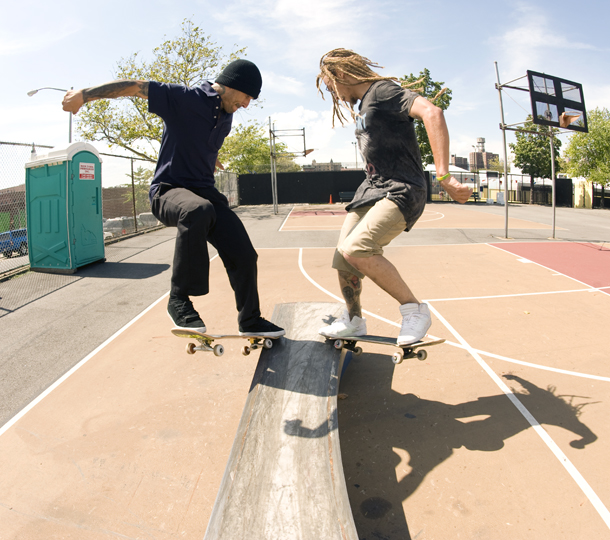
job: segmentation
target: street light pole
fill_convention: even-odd
[[[352,142],[352,143],[355,147],[356,165],[356,170],[358,167],[358,151],[357,142]]]
[[[33,90],[32,90],[26,93],[30,97],[31,97],[41,90],[49,89],[64,92],[64,93],[68,91],[69,90],[52,87],[45,87]],[[71,145],[72,139],[72,114],[70,111],[69,116],[69,142]],[[73,87],[70,88],[73,89]]]

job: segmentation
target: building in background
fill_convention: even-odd
[[[469,171],[469,166],[468,159],[463,157],[460,157],[456,155],[451,155],[450,161],[450,165],[466,170],[464,171]]]
[[[0,190],[0,232],[9,231],[26,227],[26,213],[25,190],[25,184],[19,185]]]
[[[306,172],[332,171],[338,171],[342,170],[342,164],[339,162],[335,164],[332,159],[327,163],[318,163],[314,159],[310,165],[307,164],[303,165],[303,171]]]
[[[477,140],[477,145],[472,147],[476,150],[470,153],[470,171],[476,171],[484,169],[490,169],[492,160],[499,160],[499,155],[488,152],[485,151],[485,138],[479,137]]]

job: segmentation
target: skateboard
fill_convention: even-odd
[[[400,350],[393,354],[393,363],[400,364],[404,358],[412,358],[417,357],[421,362],[427,358],[427,351],[423,348],[430,346],[437,345],[445,342],[445,339],[429,340],[420,341],[407,345],[401,346],[397,344],[396,338],[373,335],[365,335],[363,336],[352,336],[337,338],[328,337],[326,341],[332,341],[335,348],[340,350],[345,349],[352,351],[356,355],[360,355],[363,351],[361,347],[356,345],[358,341],[368,343],[372,343],[392,346]]]
[[[273,345],[273,340],[278,338],[263,336],[244,336],[236,334],[222,334],[218,335],[196,332],[198,331],[175,328],[171,330],[175,336],[197,340],[201,344],[197,345],[191,342],[187,344],[186,349],[187,354],[193,354],[197,351],[213,352],[215,356],[222,356],[224,353],[224,346],[220,343],[213,344],[215,340],[240,338],[248,340],[250,344],[242,347],[241,351],[244,356],[249,355],[252,350],[261,348],[270,349]]]

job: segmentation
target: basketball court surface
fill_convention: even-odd
[[[510,219],[510,239],[504,239],[504,209],[482,205],[430,204],[414,230],[397,238],[385,251],[420,300],[428,302],[434,317],[430,334],[447,342],[430,349],[426,361],[409,360],[394,366],[388,348],[370,344],[353,360],[341,380],[338,426],[346,484],[360,539],[610,539],[610,369],[607,330],[610,307],[610,213],[596,212],[590,226],[589,215],[570,210],[558,215],[556,240],[552,240],[548,208],[518,208]],[[203,538],[259,355],[241,356],[241,340],[227,341],[222,358],[206,353],[184,354],[185,341],[171,334],[164,295],[108,339],[91,344],[90,352],[25,408],[16,411],[0,431],[0,539],[156,539]],[[335,270],[329,267],[345,212],[341,205],[281,207],[276,217],[269,207],[238,209],[259,252],[259,288],[264,316],[270,317],[276,303],[342,301]],[[193,299],[196,307],[213,333],[234,332],[236,325],[234,300],[221,260],[211,257],[211,294]],[[400,320],[396,301],[365,279],[362,300],[369,333],[397,336]],[[21,309],[36,309],[36,301]],[[132,286],[146,287],[146,279]]]
[[[484,214],[476,206],[459,207],[452,205],[444,205],[437,209],[429,205],[414,227],[418,229],[452,229],[456,228],[467,229],[504,229],[504,216],[497,214]],[[287,231],[340,230],[346,211],[342,208],[333,208],[329,206],[317,209],[307,206],[295,206],[287,217],[280,230]],[[551,225],[515,218],[510,221],[511,229],[551,229]]]

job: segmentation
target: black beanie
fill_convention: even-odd
[[[254,99],[258,98],[262,85],[262,77],[260,72],[256,65],[250,61],[243,59],[238,59],[228,64],[223,70],[216,80],[217,84],[218,83],[242,92],[246,94]]]

